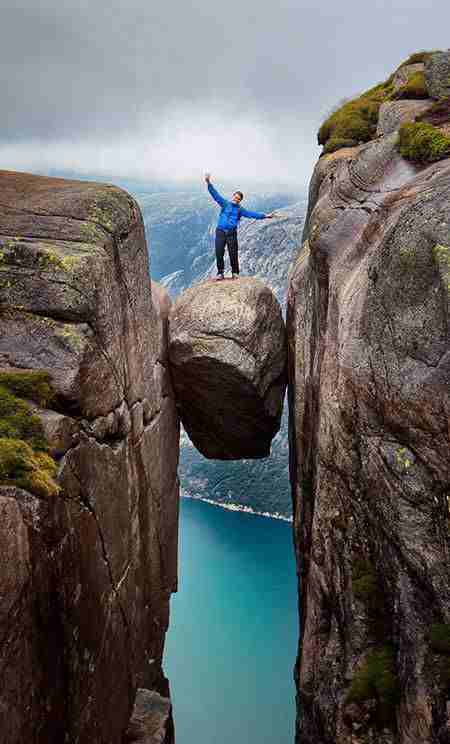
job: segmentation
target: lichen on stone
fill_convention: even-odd
[[[401,447],[396,450],[395,456],[397,465],[402,469],[406,470],[413,464],[413,460],[408,456],[409,452],[406,448]]]
[[[414,248],[410,246],[402,246],[399,251],[399,256],[402,266],[405,270],[414,269],[416,265],[416,253]]]
[[[450,247],[441,244],[437,244],[432,248],[433,257],[438,266],[443,279],[445,281],[447,290],[450,292]]]
[[[64,326],[60,327],[56,330],[56,335],[61,339],[72,349],[77,352],[83,349],[85,342],[85,336],[81,333],[71,324],[64,324]]]

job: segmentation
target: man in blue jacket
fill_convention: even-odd
[[[237,231],[238,224],[241,217],[245,217],[255,219],[261,219],[272,218],[277,216],[274,212],[269,214],[255,212],[242,208],[240,205],[243,199],[243,195],[241,191],[235,191],[232,196],[231,200],[227,200],[216,191],[211,182],[211,175],[206,172],[205,177],[208,190],[211,195],[221,208],[215,236],[215,245],[217,265],[217,280],[224,280],[224,261],[225,245],[227,245],[231,266],[233,279],[237,279],[239,272]]]

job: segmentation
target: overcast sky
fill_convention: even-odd
[[[273,0],[223,1],[209,0],[0,0],[1,110],[0,133],[0,167],[38,172],[53,168],[162,181],[196,181],[208,169],[217,181],[266,182],[301,186],[308,181],[317,154],[316,131],[324,116],[340,101],[384,79],[406,57],[416,50],[450,47],[450,3],[446,0]]]

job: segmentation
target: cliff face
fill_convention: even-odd
[[[301,634],[296,672],[299,709],[297,735],[302,744],[441,743],[450,741],[449,702],[450,600],[448,522],[449,470],[449,394],[448,309],[450,268],[450,158],[427,164],[404,159],[399,152],[397,129],[404,119],[397,119],[385,134],[359,146],[343,147],[319,160],[311,182],[309,210],[302,249],[291,272],[287,310],[291,456],[295,535],[301,607]]]
[[[167,366],[167,315],[170,302],[163,289],[149,283],[147,252],[141,215],[136,203],[125,192],[110,186],[4,172],[0,172],[0,365],[4,384],[21,391],[21,375],[37,370],[46,371],[53,392],[45,404],[30,391],[27,416],[36,413],[56,465],[58,490],[36,480],[36,488],[24,489],[22,475],[29,465],[9,463],[7,437],[15,436],[10,419],[3,421],[0,457],[4,485],[0,487],[0,603],[2,684],[0,694],[0,729],[7,744],[56,741],[120,743],[128,725],[138,687],[168,695],[161,662],[171,592],[176,588],[178,492],[177,470],[179,427]]]

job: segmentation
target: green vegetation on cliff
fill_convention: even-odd
[[[440,623],[436,623],[431,626],[429,633],[429,641],[432,652],[437,655],[433,659],[433,667],[436,678],[444,688],[450,691],[450,624]]]
[[[44,497],[55,495],[60,490],[55,480],[57,467],[53,459],[47,453],[34,451],[26,441],[20,439],[2,438],[0,440],[0,485],[14,485],[25,489],[39,496]]]
[[[432,162],[442,159],[450,155],[450,137],[446,135],[432,125],[424,122],[406,122],[400,126],[399,133],[399,149],[402,156],[413,161],[425,163]]]
[[[324,146],[324,153],[330,153],[344,146],[355,145],[361,142],[369,141],[376,133],[379,109],[382,103],[387,100],[394,90],[392,76],[388,80],[375,86],[358,97],[347,102],[336,111],[329,116],[321,126],[318,133],[318,143]]]
[[[396,90],[394,84],[395,73],[407,66],[425,62],[433,52],[423,51],[410,55],[387,80],[375,86],[358,96],[346,102],[330,115],[323,123],[318,132],[318,144],[324,146],[323,154],[334,152],[343,147],[352,146],[369,141],[376,136],[377,126],[380,106],[385,102],[398,99],[420,99],[427,98],[428,94],[425,77],[423,70],[417,70],[411,73],[406,82]]]
[[[386,725],[393,719],[394,710],[399,698],[399,687],[395,669],[393,648],[386,645],[371,651],[355,673],[347,697],[347,702],[361,702],[372,700],[377,702],[376,719],[379,724]]]
[[[34,413],[32,408],[23,398],[33,400],[41,406],[47,405],[53,396],[48,373],[40,371],[26,372],[0,372],[0,485],[16,485],[44,497],[56,494],[59,488],[55,480],[57,469],[56,462],[47,454],[48,446],[39,416]]]
[[[12,393],[18,396],[32,400],[42,407],[46,407],[51,401],[54,395],[50,383],[50,377],[47,372],[38,370],[28,371],[24,371],[11,372],[7,371],[0,372],[0,385],[6,388]]]
[[[377,579],[374,567],[369,561],[361,560],[354,565],[352,572],[352,580],[353,592],[356,598],[362,601],[370,601],[378,591]]]
[[[424,99],[429,97],[426,85],[425,76],[423,71],[416,71],[409,76],[407,82],[405,83],[392,93],[391,98],[394,100],[399,99]]]
[[[435,624],[431,626],[429,635],[431,648],[436,653],[441,654],[450,655],[450,624]]]

